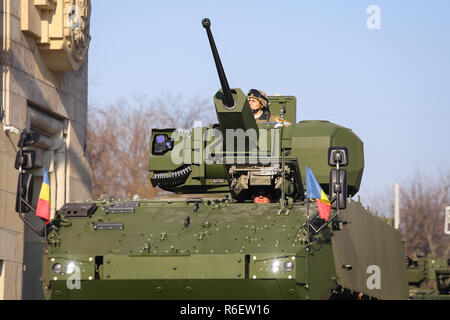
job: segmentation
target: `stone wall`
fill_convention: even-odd
[[[36,147],[37,157],[37,168],[31,171],[35,177],[34,186],[33,203],[37,201],[42,179],[42,168],[46,167],[50,171],[51,199],[51,215],[65,203],[81,200],[89,199],[91,195],[91,171],[86,152],[88,77],[87,48],[90,38],[86,24],[89,20],[90,2],[85,0],[0,0],[1,48],[0,63],[2,70],[1,88],[0,137],[0,299],[32,299],[41,298],[39,281],[42,249],[41,239],[33,234],[24,224],[15,211],[18,171],[14,169],[14,163],[20,131],[24,129],[38,131],[45,137],[45,141]],[[74,22],[67,8],[85,8],[86,4],[89,11],[81,10],[81,24],[69,30],[67,25]],[[42,229],[44,223],[27,212],[26,217]],[[80,43],[77,39],[76,34],[89,37],[84,43]]]

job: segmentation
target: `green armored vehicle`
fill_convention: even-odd
[[[409,295],[412,300],[450,300],[450,259],[446,258],[437,258],[430,255],[426,256],[416,255],[415,256],[407,257],[407,272],[409,287]],[[421,288],[421,286],[425,281],[434,282],[436,289],[426,288]]]
[[[256,121],[243,91],[229,87],[210,29],[210,20],[204,19],[202,23],[207,32],[222,87],[213,97],[219,123],[207,127],[197,126],[191,131],[170,128],[153,130],[149,147],[149,168],[152,185],[171,192],[154,199],[115,200],[107,197],[98,201],[66,204],[47,228],[47,247],[44,252],[42,283],[47,299],[342,299],[408,299],[408,282],[404,262],[405,255],[401,236],[389,220],[377,218],[358,201],[350,200],[359,191],[364,167],[363,143],[351,130],[327,121],[296,121],[296,98],[292,96],[268,96],[270,112],[279,115],[275,121]],[[320,217],[316,202],[306,198],[306,166],[311,169],[332,209],[327,219]]]

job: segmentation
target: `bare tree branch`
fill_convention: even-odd
[[[431,175],[419,170],[415,172],[408,178],[400,182],[400,187],[401,191],[400,196],[401,200],[400,207],[400,229],[406,241],[405,247],[407,255],[412,255],[419,252],[426,255],[431,254],[437,257],[448,257],[450,252],[450,236],[444,234],[445,207],[450,205],[450,169],[446,169],[440,168],[436,176]],[[371,203],[382,215],[392,217],[394,209],[394,197],[391,188],[385,188],[384,191],[376,191],[371,198]]]
[[[148,155],[149,141],[152,128],[191,128],[195,120],[202,121],[205,126],[215,121],[213,105],[207,100],[195,97],[187,100],[180,95],[172,95],[164,92],[160,97],[150,101],[143,97],[136,97],[130,102],[123,99],[104,108],[90,108],[88,122],[88,153],[93,171],[93,195],[96,199],[102,194],[107,194],[117,197],[132,197],[136,194],[143,198],[150,198],[155,196],[157,192],[151,185],[148,175]]]

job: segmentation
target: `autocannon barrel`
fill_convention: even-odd
[[[215,43],[212,33],[210,28],[211,24],[210,20],[207,18],[202,19],[202,25],[206,30],[209,41],[219,77],[223,93],[223,97],[222,100],[224,105],[229,108],[234,108],[234,102],[231,91],[219,56]]]

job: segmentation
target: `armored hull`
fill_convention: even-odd
[[[61,215],[54,222],[60,231],[49,234],[50,241],[43,258],[44,262],[43,286],[46,297],[52,299],[313,299],[349,297],[388,299],[406,299],[408,295],[406,272],[403,266],[404,253],[400,233],[383,220],[373,216],[358,202],[350,202],[347,209],[341,212],[346,224],[339,230],[327,227],[311,238],[311,245],[307,246],[307,234],[304,226],[307,219],[306,203],[297,203],[287,214],[279,214],[278,204],[253,204],[236,203],[225,198],[208,196],[191,198],[185,195],[135,202],[105,201],[97,203],[98,209],[89,217],[70,217],[71,214]],[[380,268],[380,288],[371,288],[369,267],[374,265]],[[66,274],[69,263],[74,273]],[[310,213],[316,209],[311,203]]]

